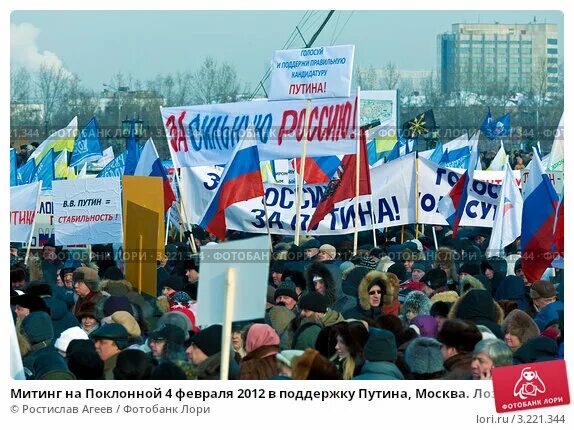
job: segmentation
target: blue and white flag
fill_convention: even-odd
[[[489,108],[488,112],[480,128],[480,129],[485,135],[489,140],[494,140],[497,138],[509,135],[511,130],[510,125],[510,114],[508,113],[500,117],[493,120],[491,115],[490,108]]]
[[[16,152],[14,148],[10,148],[10,186],[14,186],[18,185],[17,178],[17,167]]]
[[[30,180],[32,182],[42,181],[42,190],[50,190],[52,187],[52,182],[54,179],[54,150],[50,148],[50,151],[42,158],[40,162],[37,166]]]
[[[99,160],[102,156],[102,151],[98,134],[98,126],[96,118],[94,116],[77,136],[71,157],[70,166],[74,167],[86,162]]]
[[[33,174],[36,169],[36,166],[34,161],[31,157],[26,163],[21,165],[17,170],[17,185],[22,185],[30,183]]]
[[[126,162],[127,155],[127,151],[125,151],[119,155],[111,161],[101,170],[97,176],[98,178],[103,177],[109,177],[122,176],[124,173],[124,169]]]

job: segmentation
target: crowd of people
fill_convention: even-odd
[[[377,247],[370,232],[360,235],[358,252],[353,253],[353,243],[345,236],[302,237],[298,246],[291,237],[273,236],[266,307],[260,320],[234,322],[229,365],[229,379],[265,380],[270,379],[350,379],[369,380],[490,379],[492,368],[563,358],[564,333],[563,269],[550,267],[541,278],[532,282],[523,275],[518,242],[508,247],[505,257],[486,257],[489,229],[461,227],[455,240],[449,228],[435,225],[436,244],[426,225],[426,235],[420,226],[405,226],[377,232]],[[25,265],[18,244],[11,244],[11,305],[24,372],[27,379],[200,379],[220,379],[222,326],[198,326],[196,322],[201,259],[185,243],[169,243],[157,268],[157,294],[146,294],[126,279],[120,262],[116,261],[112,245],[94,245],[84,260],[48,241],[39,254],[31,256]],[[192,236],[201,252],[207,252],[215,238],[197,229]],[[248,237],[245,233],[229,232],[228,240]]]

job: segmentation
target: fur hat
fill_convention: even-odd
[[[221,351],[222,331],[222,325],[212,325],[208,327],[195,334],[191,340],[192,344],[193,344],[202,351],[205,355],[210,356],[217,354]]]
[[[69,344],[72,340],[76,339],[80,339],[89,340],[88,336],[84,330],[78,326],[77,326],[66,329],[62,332],[54,344],[55,348],[63,352],[66,352]]]
[[[516,308],[508,314],[502,323],[501,328],[504,334],[511,334],[519,338],[520,342],[523,344],[530,339],[540,335],[540,331],[537,325],[531,317],[525,312]]]
[[[121,310],[114,312],[111,316],[112,322],[120,324],[127,330],[129,336],[133,338],[138,338],[141,334],[141,329],[139,325],[131,313]]]
[[[405,362],[410,372],[414,374],[425,375],[432,374],[444,371],[443,359],[440,342],[434,339],[426,337],[421,337],[413,340],[406,349],[404,357]]]
[[[446,346],[456,348],[459,353],[468,352],[472,352],[476,343],[483,339],[481,333],[473,322],[456,319],[446,319],[437,335],[437,340]]]
[[[431,303],[429,298],[423,293],[419,291],[412,291],[407,295],[403,304],[402,312],[404,316],[410,311],[418,315],[429,315],[430,311]]]
[[[43,299],[35,295],[29,293],[16,296],[10,297],[10,304],[14,306],[17,305],[30,311],[30,313],[41,311],[50,314],[50,308],[48,307]]]
[[[327,311],[328,303],[326,297],[321,294],[317,292],[312,291],[304,295],[299,301],[299,309],[312,311],[320,313],[324,313]]]
[[[99,291],[99,279],[97,270],[87,267],[80,267],[75,269],[73,273],[73,283],[79,282],[83,282],[87,286],[90,291],[95,292]]]
[[[292,377],[296,380],[334,380],[339,379],[339,374],[335,364],[323,356],[316,349],[307,348],[302,355],[301,355],[292,359]]]
[[[27,338],[32,345],[45,341],[51,340],[54,336],[54,333],[51,318],[46,312],[40,311],[29,313],[22,321],[22,328]]]
[[[406,269],[402,263],[394,263],[387,269],[387,273],[391,273],[395,275],[399,281],[399,282],[403,282],[407,280],[407,273]]]
[[[551,282],[542,280],[536,280],[532,285],[530,291],[530,296],[533,300],[539,298],[551,298],[557,296],[557,291],[555,287]]]
[[[390,331],[376,328],[371,328],[369,331],[369,337],[364,347],[363,354],[364,359],[370,361],[382,361],[395,362],[397,358],[397,347],[395,337]]]
[[[434,268],[425,273],[425,274],[420,281],[425,284],[429,287],[433,289],[440,288],[446,286],[447,278],[446,273],[442,269],[438,268]]]
[[[163,282],[161,283],[160,287],[163,288],[167,287],[172,289],[176,291],[181,291],[184,289],[184,285],[183,281],[180,277],[172,275]]]
[[[439,247],[435,254],[435,262],[437,265],[440,264],[453,264],[455,259],[455,251],[452,249],[448,247]]]
[[[453,302],[438,301],[432,302],[431,298],[432,305],[430,309],[430,314],[432,317],[439,316],[446,318],[448,317],[448,314]]]
[[[398,296],[399,288],[399,281],[396,275],[392,273],[385,273],[373,270],[367,273],[363,278],[358,287],[358,297],[361,308],[368,311],[371,307],[369,300],[369,290],[375,285],[379,285],[382,291],[381,304],[379,305],[391,305]]]

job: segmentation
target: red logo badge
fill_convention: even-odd
[[[510,412],[521,410],[569,404],[570,400],[568,386],[565,362],[561,360],[551,361],[514,366],[507,366],[492,369],[492,378],[496,408],[497,412]]]

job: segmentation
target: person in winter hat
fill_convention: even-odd
[[[443,357],[441,352],[442,346],[440,342],[432,338],[424,337],[419,337],[410,342],[404,354],[404,360],[409,372],[406,379],[417,380],[428,380],[441,379],[445,373],[445,369],[443,363]]]
[[[33,366],[34,380],[74,380],[76,379],[73,373],[69,370],[65,360],[61,355],[54,351],[45,351],[38,355]]]
[[[535,322],[541,331],[545,330],[549,324],[559,320],[559,313],[564,311],[564,304],[558,300],[556,287],[549,281],[538,280],[533,283],[530,289],[530,294],[534,307],[538,312],[534,318]]]
[[[492,295],[496,296],[498,288],[505,278],[507,273],[507,269],[508,263],[504,258],[500,257],[493,256],[481,262],[480,267],[482,272],[490,282]]]
[[[22,321],[21,326],[21,331],[30,344],[30,352],[23,357],[22,360],[27,379],[34,379],[33,370],[35,361],[39,355],[45,352],[57,352],[51,343],[54,336],[53,328],[50,316],[45,311],[35,311],[26,316]]]
[[[504,278],[498,286],[494,295],[493,296],[498,303],[502,300],[509,300],[515,302],[520,310],[526,311],[528,304],[528,298],[525,292],[525,288],[524,283],[521,277],[513,275],[511,275]]]
[[[334,325],[332,334],[336,341],[335,348],[335,354],[330,358],[337,366],[341,375],[342,379],[348,380],[360,374],[364,363],[363,354],[364,347],[368,339],[369,335],[366,324],[361,321],[344,321]]]
[[[391,306],[398,293],[399,286],[399,282],[395,275],[376,271],[370,271],[362,280],[358,288],[358,303],[356,307],[342,315],[347,319],[367,319],[374,320],[383,314],[381,310],[384,305]]]
[[[128,347],[128,340],[129,336],[127,331],[122,325],[115,323],[110,323],[102,326],[90,334],[90,337],[94,340],[96,352],[104,362],[104,375],[105,379],[113,379],[113,371],[116,365],[117,356],[120,352]]]
[[[321,246],[319,241],[317,239],[311,238],[301,245],[301,248],[304,252],[305,260],[314,260],[317,255],[318,255],[320,246]]]
[[[222,341],[222,325],[211,325],[194,334],[191,339],[191,343],[186,351],[188,359],[195,367],[195,371],[198,380],[220,380],[221,345]],[[230,360],[229,369],[229,379],[239,379],[239,368],[235,360]]]
[[[331,272],[324,263],[314,262],[306,270],[307,291],[315,291],[321,294],[327,298],[327,306],[332,307],[337,300],[335,280]]]
[[[195,315],[197,311],[197,305],[185,291],[179,291],[171,297],[169,301],[169,312],[180,312],[184,314],[190,321],[192,326],[192,331],[197,332],[200,330],[196,325],[196,319]]]
[[[504,313],[502,309],[493,299],[488,291],[480,289],[470,289],[465,293],[453,304],[449,313],[449,318],[453,319],[457,318],[472,321],[476,324],[483,325],[489,328],[496,337],[500,339],[504,338],[500,325],[504,317]]]
[[[513,364],[513,359],[512,352],[508,346],[502,341],[499,339],[485,339],[477,343],[473,351],[471,366],[472,380],[489,380],[493,378],[491,372],[493,368],[507,366]]]
[[[411,319],[409,327],[413,328],[419,336],[424,337],[430,337],[435,338],[437,334],[439,329],[437,320],[433,316],[429,315],[418,315],[412,319]]]
[[[293,281],[289,278],[285,279],[287,280],[282,281],[278,288],[275,291],[274,296],[274,300],[276,305],[283,306],[292,311],[296,306],[299,298],[296,291],[296,287]]]
[[[456,286],[458,282],[458,272],[456,269],[457,252],[453,249],[448,247],[441,247],[436,251],[435,258],[434,267],[437,268],[442,269],[445,273],[447,277],[447,286]]]
[[[428,272],[432,269],[431,263],[425,260],[417,260],[412,264],[411,269],[411,276],[408,281],[404,286],[404,287],[409,289],[418,291],[422,291],[426,285],[420,281],[425,275]]]
[[[152,355],[159,363],[167,361],[172,362],[182,369],[188,379],[196,379],[194,366],[186,360],[186,349],[184,345],[185,339],[185,333],[180,327],[167,324],[159,327],[148,335],[148,340]]]
[[[397,359],[397,350],[396,341],[394,335],[389,331],[372,327],[369,330],[369,337],[363,351],[363,357],[365,362],[361,370],[361,375],[352,378],[356,380],[402,380],[405,378],[398,368],[395,363]]]
[[[436,320],[437,324],[437,329],[439,330],[446,319],[448,318],[448,314],[452,305],[451,302],[438,301],[434,301],[430,309],[430,315]],[[432,303],[432,298],[431,301]]]
[[[431,304],[430,300],[424,293],[417,291],[413,291],[408,294],[403,305],[402,309],[402,313],[404,320],[409,322],[418,315],[430,315],[430,310]]]
[[[156,326],[157,327],[168,324],[175,325],[179,327],[184,331],[185,335],[185,341],[187,342],[190,338],[190,332],[192,332],[193,327],[190,320],[184,313],[175,311],[171,311],[164,314],[158,319]]]
[[[279,345],[280,341],[279,337],[273,328],[266,324],[260,324],[256,323],[251,326],[247,332],[246,339],[246,350],[247,354],[242,360],[240,364],[240,379],[255,380],[266,380],[279,375],[279,371],[275,357],[280,350]]]
[[[128,343],[130,348],[138,348],[143,343],[143,339],[141,337],[142,332],[141,328],[135,318],[131,314],[126,311],[116,311],[111,315],[106,323],[116,323],[120,324],[125,328],[128,333],[129,338]]]
[[[514,354],[522,345],[532,338],[540,335],[540,330],[532,318],[523,311],[517,309],[510,312],[507,317],[503,321],[501,327],[504,334],[504,341]]]
[[[116,365],[113,371],[114,379],[117,380],[149,380],[154,367],[151,359],[146,353],[140,350],[132,349],[126,349],[118,354]]]
[[[298,304],[300,310],[299,317],[299,322],[294,334],[291,348],[303,350],[307,348],[314,348],[319,334],[324,327],[329,327],[345,319],[340,313],[333,310],[328,309],[327,301],[326,297],[316,292],[310,292],[302,296]]]
[[[427,271],[420,281],[423,285],[421,291],[425,293],[428,297],[432,297],[436,294],[442,292],[447,291],[447,277],[445,271],[439,268],[434,268]]]
[[[437,336],[437,340],[443,344],[441,351],[443,355],[444,362],[444,366],[447,371],[446,375],[441,379],[458,379],[470,379],[472,376],[470,366],[472,359],[472,352],[476,344],[482,339],[482,335],[474,323],[470,321],[465,321],[458,319],[450,319],[445,321]]]
[[[77,316],[80,314],[85,307],[97,306],[97,303],[102,300],[103,296],[100,291],[98,274],[96,270],[86,267],[81,267],[74,270],[73,275],[74,288],[78,297],[73,309],[73,314]]]
[[[32,294],[22,294],[10,298],[10,304],[14,307],[14,311],[18,320],[22,320],[32,312],[42,311],[50,314],[50,310],[44,300],[37,296]]]
[[[293,325],[297,317],[293,311],[284,306],[275,305],[266,311],[264,322],[270,325],[277,333],[280,339],[280,349],[287,349],[291,347],[294,333]]]

